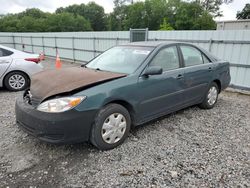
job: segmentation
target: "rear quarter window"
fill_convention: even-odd
[[[0,57],[2,57],[9,56],[13,54],[14,53],[10,51],[2,48],[0,48]]]
[[[2,48],[0,48],[0,57],[2,57],[9,56],[13,54],[14,53],[10,51]]]

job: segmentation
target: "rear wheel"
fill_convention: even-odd
[[[26,89],[29,85],[29,79],[27,75],[21,72],[20,72],[14,71],[16,72],[12,72],[7,75],[4,80],[4,84],[7,89],[11,91],[20,91]]]
[[[131,125],[131,122],[130,115],[126,108],[118,104],[110,104],[101,109],[96,118],[92,128],[91,138],[90,139],[92,144],[96,146],[98,149],[103,150],[107,150],[112,149],[123,143],[127,136],[128,136]]]
[[[211,83],[209,88],[203,101],[199,106],[200,107],[204,109],[209,109],[213,108],[217,101],[219,92],[218,85],[214,82],[212,83]]]

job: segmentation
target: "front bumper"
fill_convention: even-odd
[[[16,120],[19,127],[29,134],[34,136],[43,141],[51,143],[74,143],[79,142],[88,141],[89,139],[92,123],[94,120],[97,110],[84,111],[80,112],[74,109],[65,112],[59,113],[51,113],[41,112],[37,110],[32,106],[24,102],[22,98],[17,99],[15,108],[16,114]]]

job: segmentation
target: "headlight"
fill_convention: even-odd
[[[86,96],[82,96],[80,97],[65,97],[49,100],[42,103],[37,107],[37,110],[45,112],[54,113],[63,112],[71,109],[75,107],[81,103],[85,98],[86,100]]]

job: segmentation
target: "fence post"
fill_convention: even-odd
[[[45,54],[44,39],[44,36],[42,36],[42,43],[43,53]]]
[[[13,40],[13,44],[14,48],[16,48],[15,41],[15,36],[14,35],[12,36]]]
[[[93,45],[94,57],[96,56],[96,49],[95,40],[95,36],[93,39]]]
[[[148,41],[148,28],[146,28],[145,33],[145,41]]]
[[[21,41],[22,47],[22,51],[24,51],[25,45],[24,47],[23,38],[21,34]]]
[[[209,52],[211,52],[211,49],[213,41],[212,38],[209,40]]]
[[[132,42],[132,29],[130,27],[129,32],[129,42]]]
[[[119,38],[117,36],[116,41],[116,47],[118,44]]]
[[[73,35],[72,40],[72,46],[73,60],[74,64],[75,62],[75,43],[74,45],[75,41],[74,43],[75,37]]]
[[[33,44],[33,36],[30,36],[31,41],[32,53],[34,53]]]
[[[56,51],[55,54],[56,52],[55,58],[57,55],[58,50],[57,47],[57,37],[55,35],[55,47]]]

